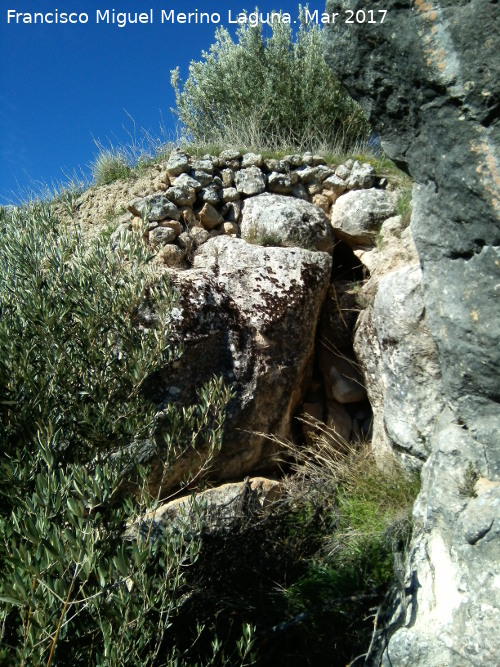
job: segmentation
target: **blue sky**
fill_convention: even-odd
[[[298,2],[287,0],[262,0],[258,3],[241,0],[114,0],[0,0],[0,204],[13,203],[48,184],[66,182],[76,170],[88,173],[88,166],[96,152],[95,139],[107,144],[129,143],[133,134],[140,140],[143,129],[157,136],[162,123],[174,136],[175,120],[169,109],[175,104],[170,82],[170,70],[179,65],[184,80],[190,60],[199,60],[203,49],[207,50],[214,39],[216,24],[161,24],[161,10],[218,12],[222,23],[233,31],[236,26],[227,25],[228,9],[234,16],[244,8],[252,11],[257,3],[260,11],[283,10],[296,19]],[[85,12],[90,17],[86,25],[32,25],[7,21],[8,9],[18,12]],[[147,12],[153,8],[155,23],[121,27],[96,21],[96,11]],[[317,0],[309,3],[310,8],[323,10],[324,2]]]

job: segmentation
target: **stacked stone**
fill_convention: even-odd
[[[135,199],[128,206],[129,215],[122,222],[116,233],[132,228],[144,228],[145,238],[157,255],[158,260],[171,267],[185,268],[195,249],[209,239],[220,235],[241,236],[242,209],[245,200],[265,193],[296,198],[313,205],[328,214],[332,206],[343,193],[384,184],[375,176],[371,165],[351,160],[336,166],[328,166],[323,157],[309,153],[289,155],[281,159],[264,159],[262,155],[253,153],[242,154],[234,150],[225,150],[218,156],[206,155],[201,158],[193,157],[180,150],[174,150],[170,156],[161,175],[162,190],[148,196]],[[315,248],[325,250],[325,243]]]

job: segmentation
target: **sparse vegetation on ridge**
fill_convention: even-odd
[[[202,61],[191,63],[187,80],[182,83],[178,69],[172,71],[170,79],[176,94],[176,113],[191,137],[197,142],[236,145],[259,146],[276,149],[286,146],[296,146],[304,150],[321,144],[346,148],[368,137],[369,127],[358,105],[343,90],[323,58],[321,29],[316,25],[305,21],[301,7],[298,8],[302,21],[294,42],[291,27],[282,22],[274,22],[271,36],[265,37],[262,25],[243,24],[237,31],[237,42],[233,41],[228,31],[222,27],[216,31],[216,40],[208,52],[202,52]]]

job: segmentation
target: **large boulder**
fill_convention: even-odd
[[[342,20],[327,27],[326,56],[340,79],[361,104],[386,153],[415,179],[411,225],[423,271],[423,296],[427,324],[437,348],[446,408],[437,421],[429,442],[431,454],[423,468],[421,493],[415,508],[415,529],[406,571],[406,581],[384,645],[383,665],[422,667],[498,664],[500,649],[500,608],[498,516],[476,530],[478,509],[482,503],[498,509],[498,482],[500,478],[500,300],[497,293],[500,282],[500,186],[499,141],[500,35],[493,27],[498,23],[498,2],[485,0],[428,2],[408,0],[387,0],[385,22],[346,25]],[[361,0],[331,0],[326,9],[345,17],[348,10],[355,13],[366,8]],[[465,482],[476,477],[485,480],[480,490]]]
[[[235,237],[221,236],[210,240],[198,249],[192,269],[182,272],[170,271],[170,280],[179,297],[172,314],[172,338],[183,342],[184,353],[180,361],[169,367],[163,385],[161,377],[155,379],[155,393],[166,403],[173,401],[182,406],[196,402],[196,389],[215,375],[223,377],[233,388],[235,397],[229,402],[221,452],[213,464],[210,474],[215,480],[240,479],[248,473],[272,468],[276,447],[263,433],[290,438],[293,416],[302,400],[312,369],[316,325],[329,282],[331,258],[327,253],[313,252],[298,248],[268,248],[252,245]],[[163,461],[159,456],[153,464],[152,491],[161,485],[164,491],[177,486],[185,471],[185,461],[168,469],[168,479],[162,479]]]
[[[387,274],[380,280],[374,304],[363,312],[358,320],[355,338],[355,351],[365,373],[365,380],[374,414],[373,443],[376,454],[382,461],[391,450],[396,451],[406,468],[420,468],[429,455],[430,439],[438,417],[443,409],[444,405],[436,347],[428,332],[421,287],[421,270],[418,265],[404,268]]]
[[[259,239],[274,239],[274,245],[280,245],[295,246],[324,251],[331,251],[333,244],[333,236],[330,230],[328,218],[322,210],[306,201],[282,195],[266,193],[246,200],[243,207],[241,223],[241,238],[259,243]]]

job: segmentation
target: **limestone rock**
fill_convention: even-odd
[[[190,188],[197,192],[201,190],[202,184],[197,180],[186,173],[182,173],[181,175],[174,179],[173,184],[175,186],[178,188],[182,188],[185,187]]]
[[[235,524],[269,508],[281,496],[281,485],[279,481],[260,477],[251,477],[242,482],[228,483],[188,496],[184,496],[163,504],[128,527],[125,534],[126,539],[134,539],[138,531],[151,535],[153,540],[169,530],[182,528],[186,534],[192,534],[199,530],[200,518],[203,525],[204,535],[211,535],[223,531],[231,530]]]
[[[150,245],[154,248],[159,248],[165,245],[173,242],[177,236],[176,232],[172,229],[168,227],[157,227],[149,232],[149,241]]]
[[[447,0],[437,3],[390,0],[383,6],[391,20],[378,25],[329,26],[327,30],[327,57],[341,81],[360,102],[386,153],[411,174],[415,181],[411,227],[423,269],[423,297],[427,324],[437,347],[443,397],[449,408],[438,418],[430,443],[431,454],[422,471],[422,490],[415,509],[415,529],[405,580],[406,592],[392,619],[388,638],[384,637],[382,664],[406,667],[468,666],[497,664],[500,653],[500,588],[498,584],[499,540],[482,538],[472,545],[466,538],[462,522],[469,500],[458,492],[470,463],[486,480],[500,481],[500,376],[500,303],[494,287],[500,280],[499,174],[499,133],[498,108],[500,73],[500,36],[492,28],[498,21],[498,3],[475,0],[464,4]],[[327,11],[353,9],[352,1],[329,2]]]
[[[330,251],[333,245],[327,217],[321,210],[309,203],[281,195],[266,194],[246,200],[243,207],[241,226],[242,239],[250,239],[264,235],[272,235],[277,237],[282,244],[313,248],[317,250]]]
[[[376,179],[373,168],[370,164],[366,163],[361,164],[356,160],[350,172],[346,179],[346,183],[349,189],[360,188],[372,188]]]
[[[350,191],[339,197],[331,210],[331,224],[336,236],[355,246],[360,245],[372,245],[377,234],[384,220],[394,215],[396,211],[396,198],[394,194],[385,191],[374,189],[359,191]]]
[[[171,187],[166,191],[166,195],[168,199],[175,203],[178,207],[185,206],[191,206],[195,202],[196,198],[196,192],[194,188],[184,183],[185,184],[175,185]]]
[[[156,221],[161,221],[168,218],[178,220],[180,216],[177,206],[170,201],[164,194],[155,194],[133,200],[128,206],[128,210],[134,215],[140,218],[146,217],[149,222]]]
[[[258,167],[253,166],[240,170],[235,177],[235,186],[239,193],[250,196],[251,195],[256,195],[265,191],[265,178],[261,171]]]
[[[309,381],[314,348],[315,328],[331,271],[331,259],[328,254],[295,248],[266,248],[248,244],[243,240],[224,235],[206,242],[197,251],[192,269],[170,275],[171,283],[180,296],[172,315],[172,339],[182,340],[184,344],[182,363],[169,371],[169,385],[179,389],[175,399],[180,405],[194,403],[196,388],[214,375],[222,375],[234,388],[235,396],[229,403],[221,453],[213,465],[212,475],[218,479],[233,479],[270,466],[277,447],[258,433],[270,433],[286,437],[290,435],[292,418],[303,399],[303,394]],[[184,461],[169,471],[164,489],[175,487],[188,463]],[[164,472],[160,459],[153,463],[152,489],[158,485]],[[166,386],[162,389],[166,400],[173,400]]]
[[[184,267],[184,260],[186,256],[186,250],[176,245],[164,245],[159,252],[156,257],[157,261],[162,263],[169,267]]]
[[[263,163],[263,158],[261,154],[257,154],[250,152],[244,154],[242,158],[241,167],[244,168],[250,167],[252,166],[261,167]]]
[[[268,188],[270,192],[281,194],[288,194],[292,192],[294,184],[297,182],[297,178],[294,173],[290,174],[275,172],[271,172],[268,177]],[[295,176],[295,180],[291,175]]]
[[[187,154],[182,151],[174,150],[169,157],[166,165],[166,169],[169,176],[173,177],[178,175],[184,172],[188,172],[190,168],[189,163],[189,158]]]
[[[430,454],[430,441],[437,419],[444,407],[441,378],[436,348],[427,328],[421,285],[421,270],[417,265],[389,273],[380,280],[373,308],[373,324],[376,340],[368,343],[364,340],[370,325],[359,323],[354,345],[362,364],[373,371],[373,365],[378,358],[379,366],[376,373],[382,386],[378,388],[379,396],[383,396],[383,406],[373,395],[372,404],[374,411],[382,411],[381,419],[377,419],[377,425],[383,425],[383,432],[374,432],[373,446],[385,454],[388,443],[402,456],[407,467],[419,467]],[[373,382],[368,382],[369,392],[377,391]],[[373,347],[379,348],[374,355]]]
[[[223,222],[223,219],[220,213],[210,204],[206,203],[198,214],[198,216],[201,222],[206,229],[211,230],[215,227]]]

